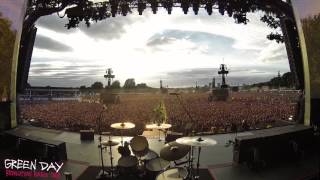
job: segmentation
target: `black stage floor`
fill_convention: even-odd
[[[310,175],[315,174],[318,167],[317,158],[313,156],[304,158],[299,164],[277,164],[273,167],[267,168],[259,172],[255,172],[251,170],[246,166],[233,163],[233,151],[232,147],[225,147],[225,143],[229,140],[234,138],[235,134],[222,134],[206,136],[217,141],[217,145],[210,147],[206,147],[202,148],[200,160],[200,168],[202,169],[200,177],[210,180],[210,178],[216,180],[303,180]],[[100,165],[100,159],[98,145],[98,136],[95,135],[94,141],[88,142],[81,142],[79,133],[70,132],[48,129],[29,126],[21,126],[11,131],[15,131],[29,136],[33,136],[53,140],[66,142],[66,144],[68,159],[65,163],[61,171],[61,173],[68,171],[72,172],[73,179],[84,179],[88,180],[95,179],[95,177],[98,173]],[[149,147],[157,153],[159,154],[164,145],[164,141],[160,141],[155,137],[148,137]],[[253,131],[238,133],[237,136],[250,136],[267,130],[256,131],[258,132]],[[112,149],[114,156],[114,162],[117,162],[120,156],[115,145]],[[104,160],[107,166],[110,166],[108,152],[104,152]],[[112,140],[119,140],[120,137],[114,136],[113,135]],[[124,140],[129,140],[133,137],[125,137]],[[63,180],[66,178],[62,175],[59,179]],[[0,163],[3,165],[3,155]],[[104,135],[103,139],[108,139],[108,137]],[[275,127],[273,130],[277,130]],[[175,165],[171,165],[172,168]],[[126,180],[130,180],[127,177]]]

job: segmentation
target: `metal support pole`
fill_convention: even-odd
[[[196,179],[199,179],[199,170],[200,162],[199,164],[200,160],[201,147],[199,145],[198,149],[198,153],[197,166],[197,172]]]

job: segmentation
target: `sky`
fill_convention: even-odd
[[[222,16],[215,11],[210,17],[204,10],[200,10],[199,15],[194,15],[190,8],[188,15],[184,15],[181,9],[177,7],[170,16],[161,8],[155,16],[149,11],[145,11],[142,17],[135,12],[125,17],[119,16],[96,23],[94,21],[89,29],[82,23],[79,28],[69,30],[64,26],[68,21],[55,15],[42,17],[36,24],[38,29],[29,76],[29,83],[34,86],[54,86],[77,87],[84,85],[89,86],[96,81],[102,81],[106,86],[107,82],[103,77],[107,68],[113,68],[115,78],[123,85],[126,79],[134,78],[137,83],[145,83],[153,87],[159,87],[159,81],[162,80],[164,85],[170,87],[186,87],[195,86],[196,81],[200,86],[211,83],[213,76],[219,84],[221,78],[218,74],[218,69],[221,63],[226,64],[230,72],[226,82],[231,85],[239,85],[265,81],[278,75],[278,71],[284,73],[290,71],[285,45],[269,40],[265,37],[273,30],[260,20],[262,13],[249,14],[247,18],[251,21],[246,25],[234,23],[234,19],[227,16]]]

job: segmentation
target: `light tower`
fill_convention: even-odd
[[[108,83],[108,87],[112,86],[111,85],[111,81],[113,80],[114,77],[115,79],[115,75],[111,74],[113,73],[113,70],[110,68],[108,68],[106,72],[106,75],[103,76],[107,79]]]
[[[217,87],[215,85],[215,77],[213,77],[212,82],[212,88],[213,88]]]
[[[225,64],[221,64],[220,66],[220,70],[218,72],[219,76],[221,73],[222,77],[222,81],[221,88],[227,88],[228,86],[226,83],[226,76],[229,72],[227,69],[226,65]]]

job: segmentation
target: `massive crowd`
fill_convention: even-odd
[[[168,123],[173,125],[170,130],[178,132],[183,132],[189,127],[197,132],[220,133],[266,128],[287,124],[289,119],[293,119],[297,118],[297,106],[299,99],[299,92],[233,92],[230,96],[229,100],[225,102],[208,102],[208,93],[186,93],[179,96],[156,94],[126,94],[120,95],[121,103],[107,105],[105,110],[101,104],[97,103],[70,101],[21,102],[21,118],[41,127],[78,131],[82,129],[93,129],[98,132],[100,126],[102,131],[111,131],[110,124],[118,122],[131,122],[136,124],[136,128],[127,132],[132,133],[142,133],[146,124],[152,122],[155,107],[162,101],[165,105],[168,119]],[[186,111],[189,111],[190,117]]]

